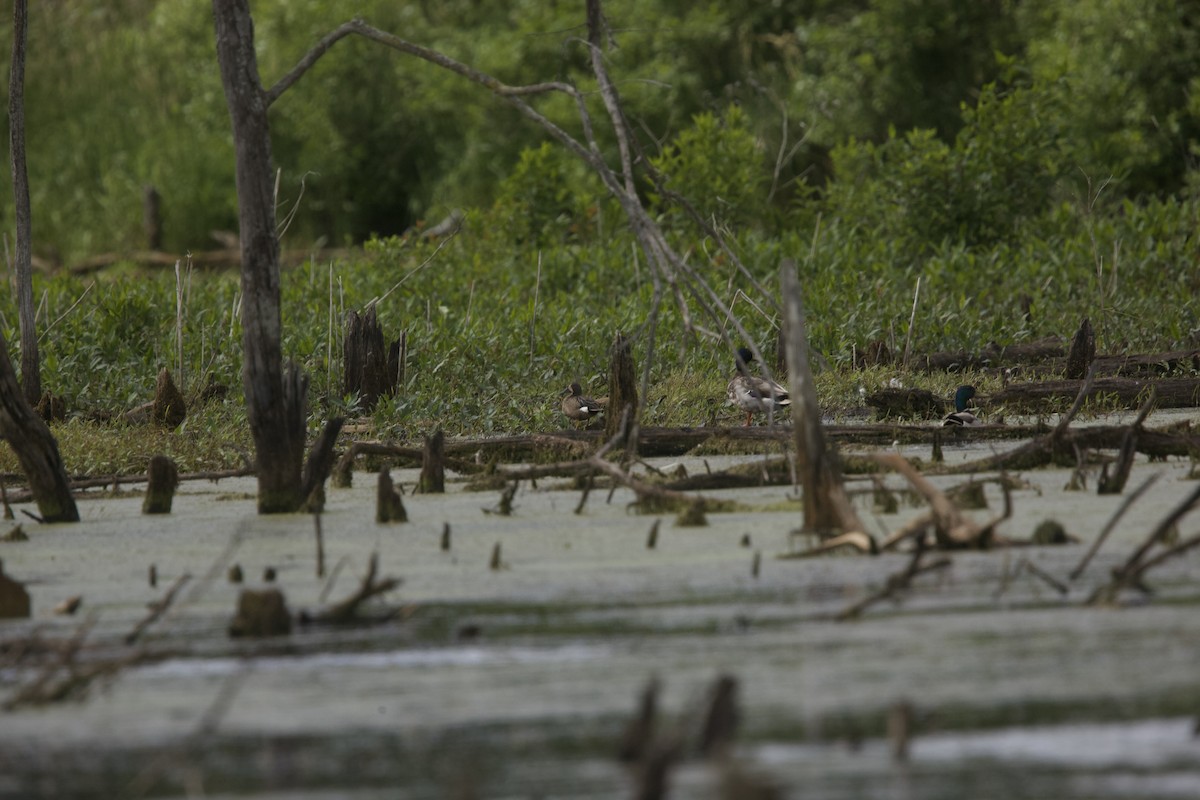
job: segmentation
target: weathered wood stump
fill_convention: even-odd
[[[66,416],[66,405],[63,399],[46,390],[42,394],[35,408],[38,415],[47,423],[65,420]]]
[[[395,488],[387,468],[379,472],[377,487],[377,504],[376,519],[378,523],[397,522],[408,522],[408,517],[399,492]]]
[[[185,399],[173,380],[169,369],[163,367],[157,376],[155,396],[152,407],[151,416],[154,422],[174,430],[182,424],[186,417],[187,408]]]
[[[231,637],[264,637],[290,634],[292,624],[292,619],[283,593],[279,589],[271,588],[262,590],[245,589],[240,593],[237,613],[229,626],[228,632]]]
[[[394,395],[399,385],[402,350],[406,339],[405,335],[385,346],[383,331],[377,319],[376,307],[372,303],[362,315],[352,309],[347,315],[343,350],[344,362],[344,380],[343,389],[345,395],[358,395],[362,409],[368,411],[373,409],[381,397]]]
[[[607,440],[620,435],[623,439],[628,437],[629,432],[635,428],[636,417],[638,409],[638,393],[635,367],[632,355],[632,344],[621,332],[615,336],[610,352],[609,386],[604,435]],[[622,424],[627,426],[622,430]]]
[[[0,559],[0,618],[28,618],[31,613],[30,596],[22,584],[4,575],[3,570],[3,561]]]
[[[445,475],[445,445],[443,432],[439,429],[431,436],[425,437],[422,466],[418,484],[418,491],[425,494],[434,493],[444,493]]]
[[[147,472],[148,482],[143,504],[143,514],[167,514],[171,512],[174,493],[179,483],[178,470],[174,461],[169,457],[162,455],[156,455],[150,459]]]
[[[1089,319],[1084,318],[1073,338],[1068,352],[1064,377],[1069,380],[1082,380],[1087,374],[1089,368],[1096,355],[1095,336]]]

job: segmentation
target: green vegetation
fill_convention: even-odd
[[[902,349],[918,277],[922,291],[910,345],[916,353],[1071,334],[1083,316],[1092,318],[1102,352],[1193,347],[1200,322],[1195,153],[1200,119],[1200,6],[1171,0],[978,4],[972,0],[791,0],[735,13],[710,4],[611,0],[604,6],[618,45],[606,57],[654,167],[727,237],[750,271],[772,288],[783,256],[800,264],[823,403],[834,410],[856,405],[858,386],[874,389],[895,371],[849,372],[854,354],[876,339]],[[359,39],[341,42],[272,109],[274,153],[281,171],[281,209],[295,209],[283,245],[352,244],[351,255],[334,261],[312,260],[283,274],[285,352],[311,375],[313,408],[357,413],[354,398],[340,396],[341,319],[374,299],[390,337],[407,330],[410,356],[403,391],[372,414],[379,436],[409,439],[440,425],[450,435],[550,429],[561,425],[554,396],[572,378],[601,393],[613,333],[641,333],[652,297],[651,277],[619,210],[584,166],[510,109],[459,77]],[[232,149],[207,0],[74,2],[32,7],[27,102],[35,254],[68,264],[97,252],[141,250],[141,187],[152,183],[162,193],[167,250],[207,250],[209,230],[236,228]],[[142,269],[126,265],[90,277],[53,271],[37,277],[44,383],[80,415],[123,411],[150,398],[158,368],[169,365],[193,394],[211,377],[233,388],[233,400],[194,415],[173,445],[189,463],[241,464],[239,285],[235,274]],[[354,6],[368,22],[461,59],[512,84],[565,79],[591,90],[576,4],[391,3],[369,0]],[[717,341],[685,337],[676,308],[660,319],[647,423],[682,424],[731,419],[722,397],[730,356]],[[664,229],[769,352],[779,323],[711,241],[697,237],[675,204],[645,189]],[[261,73],[272,82],[348,13],[329,0],[254,3]],[[141,469],[142,455],[105,454],[93,424],[77,420],[58,430],[72,472]],[[404,232],[454,208],[467,212],[464,232],[447,240],[425,240]],[[580,128],[573,104],[560,94],[532,102],[570,132]],[[0,325],[14,347],[16,318],[12,297],[2,299]],[[905,380],[945,392],[960,376],[911,376]],[[177,285],[183,288],[182,365],[176,355]],[[0,215],[11,224],[11,193],[0,192]]]

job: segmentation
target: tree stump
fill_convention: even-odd
[[[291,632],[292,621],[285,597],[280,590],[272,588],[263,590],[245,589],[240,593],[237,614],[231,622],[228,630],[230,637],[261,637],[285,635]]]
[[[1074,336],[1068,352],[1065,373],[1065,378],[1071,380],[1082,380],[1086,375],[1096,353],[1095,337],[1089,319],[1085,318]]]
[[[163,455],[156,455],[150,459],[148,467],[148,483],[143,504],[143,514],[167,514],[171,512],[174,493],[179,483],[177,466],[171,458]]]
[[[631,342],[621,333],[617,333],[610,351],[609,388],[605,419],[605,438],[610,439],[619,435],[623,439],[628,439],[629,432],[634,429],[638,408],[638,391]],[[629,442],[622,442],[628,446]]]
[[[408,522],[407,513],[399,493],[395,487],[386,468],[379,472],[377,488],[377,506],[376,519],[378,523],[397,522]]]
[[[28,618],[31,614],[30,596],[22,584],[4,575],[3,570],[3,562],[0,560],[0,618]]]
[[[46,390],[42,394],[35,408],[36,412],[46,423],[62,421],[66,419],[66,405],[63,399]]]
[[[445,457],[443,432],[439,429],[431,436],[425,437],[422,468],[417,489],[422,493],[444,493],[444,463]]]
[[[164,367],[159,372],[156,383],[156,389],[151,416],[155,423],[165,426],[173,430],[179,427],[186,418],[186,402],[182,394],[175,384],[169,370]]]
[[[143,227],[147,248],[152,251],[158,251],[162,249],[162,234],[161,196],[154,185],[148,184],[143,187]]]
[[[402,346],[405,339],[404,335],[385,347],[382,329],[377,320],[376,306],[371,304],[362,315],[352,309],[347,315],[343,350],[344,370],[343,393],[348,396],[357,394],[361,407],[365,411],[372,411],[381,397],[394,395],[398,387]]]

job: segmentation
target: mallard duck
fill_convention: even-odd
[[[984,424],[974,414],[967,410],[968,404],[976,395],[975,387],[963,384],[956,389],[954,399],[955,411],[946,416],[943,422],[943,426],[951,427],[958,426],[975,426]]]
[[[603,411],[603,405],[589,396],[583,395],[581,386],[578,382],[574,382],[560,393],[562,413],[570,419],[577,422],[585,422]]]
[[[736,366],[738,374],[729,381],[727,388],[728,403],[739,407],[746,412],[745,426],[750,426],[754,412],[776,411],[791,403],[788,390],[777,383],[749,373],[749,364],[754,361],[753,353],[747,348],[740,348],[737,352]]]

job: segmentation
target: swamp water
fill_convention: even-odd
[[[710,513],[705,527],[677,527],[673,515],[639,515],[628,509],[631,491],[597,486],[577,516],[580,493],[558,479],[521,484],[511,517],[491,514],[500,492],[468,492],[453,482],[444,496],[404,495],[410,523],[376,524],[374,474],[356,472],[352,489],[330,489],[321,523],[331,581],[317,578],[314,522],[310,515],[259,517],[250,479],[184,485],[168,517],[143,516],[140,496],[85,498],[80,525],[23,525],[31,540],[0,544],[6,574],[26,583],[33,600],[33,619],[0,622],[0,640],[68,638],[86,618],[93,624],[81,660],[124,652],[118,644],[183,572],[191,574],[170,610],[139,641],[155,657],[94,684],[82,699],[0,712],[0,797],[511,798],[630,798],[635,783],[614,752],[647,681],[659,679],[660,730],[696,738],[709,688],[720,674],[737,678],[740,719],[734,756],[719,765],[686,756],[670,777],[673,798],[749,797],[748,790],[731,789],[732,774],[750,775],[785,798],[1175,798],[1200,796],[1200,741],[1192,733],[1200,702],[1200,554],[1184,555],[1149,573],[1155,597],[1111,609],[1082,605],[1152,528],[1195,487],[1188,463],[1138,461],[1126,491],[1161,472],[1065,597],[1020,563],[1024,558],[1063,583],[1125,496],[1064,491],[1068,470],[1025,472],[1001,534],[1026,539],[1045,518],[1060,521],[1078,544],[950,554],[953,566],[918,578],[899,602],[883,601],[854,621],[834,622],[835,614],[879,588],[911,559],[907,554],[778,559],[810,544],[792,535],[801,517],[790,486],[710,492],[740,504],[736,512]],[[225,577],[236,562],[253,588],[271,566],[293,612],[324,607],[356,590],[372,552],[379,552],[379,574],[404,580],[385,600],[398,614],[385,623],[357,627],[297,626],[289,636],[248,642],[225,634],[242,588]],[[925,507],[902,502],[896,514],[872,510],[869,481],[853,481],[864,522],[872,531],[894,530]],[[906,762],[895,761],[886,733],[888,714],[900,701],[911,705],[914,734]],[[37,677],[37,668],[15,667],[0,651],[0,702]],[[946,446],[949,461],[973,459],[1016,443]],[[970,513],[982,520],[1001,513],[1001,490],[987,483],[988,508]],[[704,472],[705,459],[653,460],[655,467]],[[75,617],[53,615],[52,607],[73,594],[84,598]],[[713,470],[756,457],[708,457]],[[392,478],[410,488],[417,472],[393,469]],[[648,530],[660,519],[656,547],[647,549]],[[957,476],[934,479],[943,489],[968,480]],[[1180,533],[1190,536],[1199,523],[1185,516]],[[903,452],[928,459],[927,447]],[[490,568],[499,542],[501,568]],[[452,546],[440,547],[448,523]]]

